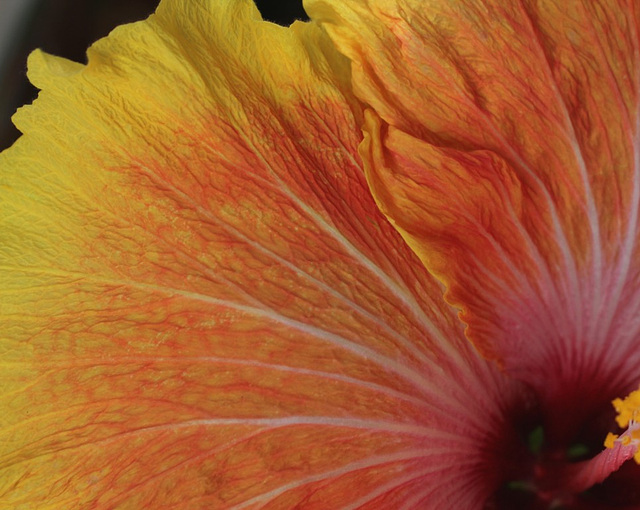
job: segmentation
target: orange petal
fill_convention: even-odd
[[[440,300],[442,289],[375,207],[356,155],[362,113],[348,94],[349,68],[316,25],[295,24],[290,30],[261,22],[255,8],[246,1],[165,1],[148,21],[119,28],[91,48],[87,67],[37,52],[30,57],[29,76],[42,91],[35,104],[20,111],[14,120],[25,135],[0,157],[0,290],[0,348],[3,368],[0,372],[0,500],[10,508],[398,508],[401,503],[479,501],[500,477],[493,455],[506,457],[510,447],[504,415],[516,392],[466,342],[454,312]]]
[[[353,81],[358,95],[376,111],[367,115],[362,152],[370,184],[380,206],[425,263],[448,287],[447,301],[460,308],[471,339],[487,357],[498,360],[507,370],[535,387],[562,412],[576,408],[575,401],[584,397],[584,384],[597,378],[591,399],[594,406],[606,406],[612,391],[622,393],[637,383],[640,328],[639,255],[637,246],[640,193],[640,41],[640,9],[636,1],[548,1],[532,2],[449,0],[392,2],[310,0],[309,13],[322,22],[340,48],[353,62]]]

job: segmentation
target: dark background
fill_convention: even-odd
[[[29,53],[36,48],[41,48],[47,52],[80,62],[86,62],[85,51],[92,42],[106,35],[117,25],[147,18],[155,9],[160,0],[41,0],[30,17],[27,29],[18,40],[13,41],[10,58],[5,73],[0,78],[0,150],[10,146],[20,134],[10,122],[10,117],[20,105],[31,103],[37,94],[37,90],[26,80],[26,60]],[[288,25],[297,19],[307,19],[302,6],[302,0],[256,0],[257,5],[265,19],[284,25]]]

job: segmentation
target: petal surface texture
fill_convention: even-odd
[[[378,210],[357,157],[362,113],[349,94],[349,67],[317,25],[299,23],[288,29],[262,22],[253,4],[243,1],[166,0],[148,21],[121,27],[89,49],[87,66],[35,52],[29,60],[29,78],[42,90],[34,105],[21,109],[13,119],[25,135],[0,157],[0,390],[0,500],[5,508],[237,508],[391,508],[474,508],[500,479],[500,455],[506,458],[511,436],[504,419],[516,392],[469,344],[454,311],[442,299],[442,288]]]
[[[639,376],[640,296],[638,238],[638,206],[640,198],[640,145],[639,116],[640,64],[639,33],[640,3],[633,1],[423,0],[308,0],[309,14],[324,25],[342,52],[352,60],[355,93],[373,109],[366,116],[366,138],[361,150],[369,181],[380,206],[425,263],[448,286],[447,300],[460,309],[469,337],[487,357],[498,361],[507,372],[535,387],[551,414],[565,414],[568,429],[597,408],[605,408],[611,395],[623,395],[637,386]]]

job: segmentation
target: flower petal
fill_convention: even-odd
[[[261,22],[255,8],[246,1],[165,0],[150,20],[119,28],[89,49],[89,65],[83,66],[37,52],[30,57],[29,76],[42,91],[34,105],[23,109],[13,119],[25,135],[0,158],[0,290],[0,346],[3,368],[0,372],[0,497],[6,506],[38,508],[393,508],[417,506],[427,498],[467,507],[485,497],[502,475],[494,455],[506,457],[512,440],[503,419],[517,392],[467,344],[456,316],[441,299],[441,288],[377,209],[355,155],[362,114],[348,93],[349,68],[316,25],[295,24],[290,30]]]
[[[640,306],[638,226],[640,195],[640,82],[639,3],[630,1],[501,1],[444,0],[389,2],[382,0],[309,0],[306,5],[313,18],[322,21],[342,52],[352,60],[354,85],[358,95],[376,111],[367,115],[362,152],[370,184],[380,206],[425,263],[448,287],[447,301],[460,308],[469,336],[487,357],[497,360],[512,374],[532,385],[561,413],[570,414],[576,408],[606,407],[608,399],[637,385],[639,370]],[[594,388],[585,407],[582,402],[587,382]]]

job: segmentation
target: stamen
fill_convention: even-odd
[[[636,462],[640,465],[640,389],[634,391],[624,399],[615,399],[612,404],[618,413],[616,420],[619,426],[628,429],[620,437],[610,433],[605,440],[605,446],[608,448],[614,448],[616,442],[622,441],[626,445],[635,445],[637,451],[634,456]]]
[[[554,471],[552,477],[544,477],[548,480],[552,480],[551,484],[544,487],[542,492],[551,495],[561,493],[577,493],[585,491],[594,485],[602,482],[621,467],[623,463],[633,457],[640,465],[640,389],[633,392],[624,399],[617,399],[612,402],[618,414],[616,420],[620,427],[628,429],[619,436],[609,433],[605,441],[605,449],[593,458],[580,462],[565,464]]]
[[[634,435],[640,433],[640,425],[632,422],[627,430],[619,437],[609,434],[605,443],[606,448],[600,453],[591,459],[580,462],[565,465],[562,475],[561,486],[566,490],[573,493],[578,493],[586,490],[594,485],[602,482],[621,467],[623,463],[635,456],[637,461],[640,456],[639,450],[640,442]]]

